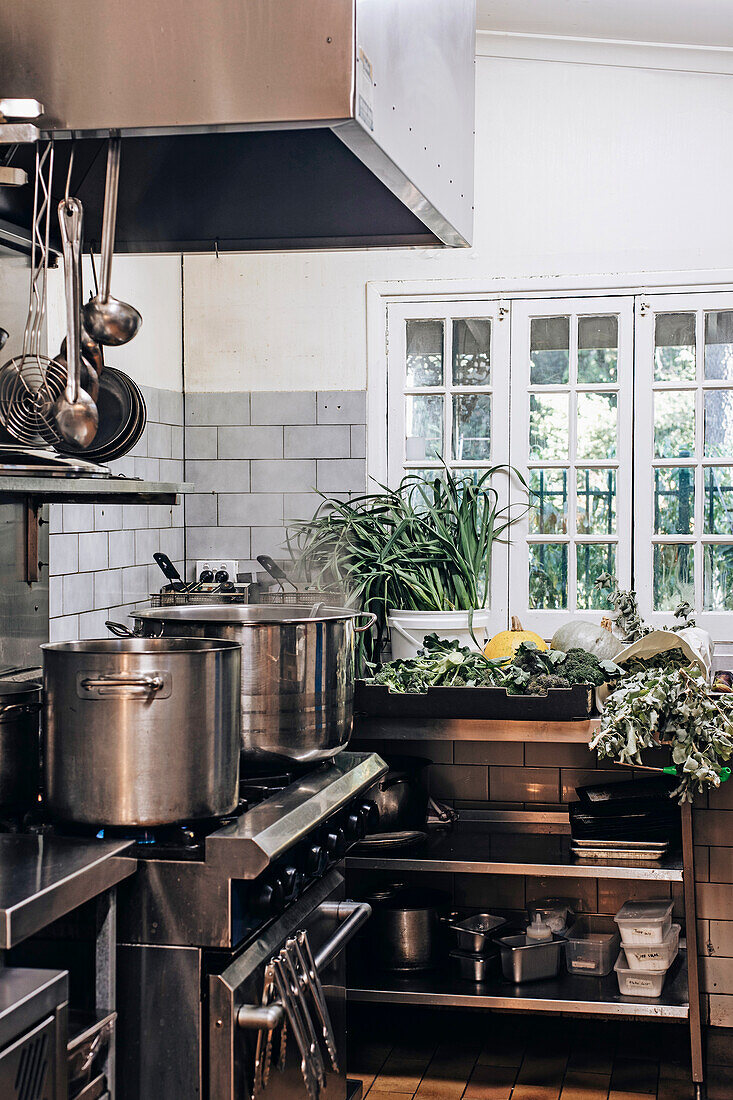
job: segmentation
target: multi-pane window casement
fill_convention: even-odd
[[[672,623],[674,610],[684,601],[695,609],[697,622],[719,640],[730,640],[733,605],[733,293],[660,294],[641,298],[638,310],[636,362],[635,575],[643,609],[651,609],[653,623]]]
[[[488,468],[509,462],[509,352],[510,338],[508,312],[498,301],[476,301],[468,303],[401,303],[388,306],[387,449],[387,478],[394,487],[408,471],[439,474],[445,462],[455,475],[480,476]],[[491,562],[491,607],[496,609],[496,629],[505,625],[508,577],[507,544],[495,544]],[[499,475],[493,481],[504,505],[508,504],[508,477]]]
[[[633,358],[633,300],[619,297],[512,302],[511,460],[526,476],[532,506],[513,530],[510,554],[510,613],[518,615],[524,625],[548,636],[571,615],[599,621],[607,609],[606,595],[595,588],[596,578],[605,571],[615,574],[623,587],[631,582],[631,482]]]

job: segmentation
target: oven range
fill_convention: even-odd
[[[296,774],[243,779],[239,809],[227,818],[190,827],[172,827],[139,836],[130,854],[139,858],[137,874],[118,889],[118,1097],[122,1100],[247,1100],[255,1093],[264,1100],[302,1100],[305,1090],[301,1052],[289,1018],[281,1038],[283,1015],[277,996],[267,1012],[262,1010],[266,968],[300,932],[311,950],[325,997],[337,1055],[345,1046],[345,980],[343,948],[370,912],[367,905],[346,901],[338,865],[349,847],[373,829],[376,810],[365,794],[387,768],[377,754],[343,752],[331,760]],[[323,1055],[328,1100],[344,1100],[348,1094],[342,1059],[335,1058],[338,1069]],[[254,1079],[255,1055],[267,1030],[268,1053],[275,1049],[268,1077]]]

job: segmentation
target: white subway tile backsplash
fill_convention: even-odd
[[[63,531],[66,533],[94,531],[94,510],[90,505],[84,504],[63,504],[61,507],[63,511]]]
[[[316,478],[316,462],[312,459],[290,460],[253,460],[251,464],[251,482],[252,492],[268,492],[307,491],[315,486]]]
[[[352,391],[319,391],[317,395],[317,420],[319,424],[329,423],[348,424],[362,424],[366,422],[366,393],[363,389]]]
[[[193,483],[197,492],[221,492],[227,490],[231,492],[248,492],[250,485],[250,465],[248,461],[242,460],[213,461],[207,460],[193,460],[186,463],[186,480]]]
[[[133,604],[148,599],[150,589],[148,579],[148,565],[144,564],[123,570],[122,604]]]
[[[350,427],[346,425],[325,424],[327,425],[307,426],[298,425],[285,427],[285,458],[349,458],[351,450]]]
[[[279,426],[223,426],[218,429],[218,459],[278,459],[283,457],[283,428]]]
[[[282,527],[265,527],[251,527],[251,544],[253,556],[265,554],[278,560],[289,557],[286,545],[286,529]]]
[[[221,525],[246,527],[283,525],[283,495],[279,493],[255,493],[249,494],[219,493],[218,498],[218,521]]]
[[[96,531],[107,531],[120,530],[123,525],[123,506],[119,504],[109,503],[94,505],[94,525]]]
[[[271,392],[264,391],[251,393],[251,424],[288,425],[286,424],[316,424],[316,395],[313,391]],[[222,423],[232,423],[232,421],[222,421]]]
[[[107,531],[84,533],[79,535],[79,571],[92,571],[106,569],[109,563],[108,552],[108,541],[109,537]]]
[[[69,573],[62,578],[62,607],[64,615],[74,614],[88,610],[94,606],[94,573]]]
[[[79,536],[75,534],[49,534],[49,575],[52,577],[79,571]]]
[[[185,430],[185,447],[187,459],[216,459],[218,455],[217,445],[219,429],[215,426],[188,426]]]
[[[185,424],[194,426],[207,425],[250,424],[250,393],[220,393],[190,393],[185,396]]]
[[[344,491],[362,493],[366,491],[366,470],[364,461],[360,459],[318,459],[317,464],[316,488],[321,492],[327,493]]]
[[[111,569],[131,567],[135,564],[135,530],[118,530],[109,535],[109,565]]]
[[[121,603],[123,598],[122,590],[123,569],[108,569],[94,574],[94,609],[101,609],[107,608]]]
[[[186,495],[184,508],[185,522],[186,527],[204,527],[217,525],[217,494],[211,493],[195,493]]]
[[[69,615],[50,619],[49,626],[49,638],[50,642],[61,642],[78,640],[79,636],[79,615]]]
[[[186,556],[189,567],[198,559],[213,556],[242,560],[251,558],[250,545],[250,527],[215,527],[213,528],[193,528],[188,530],[186,536]]]
[[[123,505],[123,520],[122,525],[125,530],[135,530],[142,527],[147,527],[148,523],[148,506],[143,504],[135,504],[133,505]]]

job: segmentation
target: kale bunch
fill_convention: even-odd
[[[532,679],[546,675],[552,675],[562,678],[565,682],[562,686],[579,683],[599,686],[622,675],[622,669],[613,662],[607,660],[603,660],[581,648],[574,647],[565,652],[558,650],[539,650],[534,642],[523,642],[518,648],[511,666],[507,672],[517,669],[527,674],[526,679],[522,680],[513,672],[513,679],[526,685]]]

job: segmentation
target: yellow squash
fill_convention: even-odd
[[[499,659],[507,662],[511,661],[520,645],[524,642],[534,642],[538,649],[545,650],[549,648],[547,644],[539,635],[532,631],[524,630],[520,621],[516,616],[512,616],[511,623],[511,629],[500,632],[490,639],[483,651],[486,658],[494,660]]]

